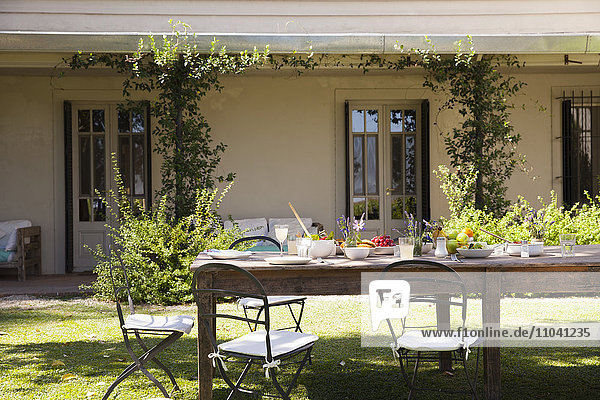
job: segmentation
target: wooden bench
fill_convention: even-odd
[[[12,262],[0,262],[0,268],[4,269],[9,268],[17,268],[18,281],[24,281],[26,278],[26,273],[28,268],[33,267],[36,274],[41,274],[41,226],[31,226],[33,227],[19,228],[17,230],[17,260]]]

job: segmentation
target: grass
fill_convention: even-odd
[[[100,399],[108,386],[129,362],[118,327],[114,305],[87,299],[34,299],[14,302],[9,299],[0,299],[0,340],[0,400],[33,399],[70,399],[85,400]],[[315,333],[321,337],[313,352],[313,364],[305,369],[293,393],[293,399],[329,400],[334,399],[404,399],[407,392],[389,348],[362,348],[360,342],[360,302],[358,297],[344,296],[340,297],[311,297],[305,310],[304,329]],[[504,348],[502,352],[502,390],[504,399],[583,399],[600,398],[600,353],[597,348]],[[599,320],[600,313],[588,311],[600,309],[600,299],[503,299],[503,318],[514,322],[524,318],[551,321],[563,321],[566,315],[577,314],[584,319]],[[174,399],[195,399],[197,395],[196,370],[196,330],[186,335],[163,354],[162,358],[174,373],[182,391],[175,394]],[[118,386],[110,399],[146,399],[160,396],[160,392],[139,371]],[[422,379],[429,384],[447,387],[465,385],[460,366],[455,377],[443,376],[431,364],[423,369]],[[195,315],[195,306],[162,307],[144,305],[138,312]],[[243,327],[219,325],[220,338],[227,339],[244,331]],[[248,380],[258,387],[270,388],[261,371],[255,371]],[[225,399],[228,392],[223,381],[215,377],[215,399]],[[419,399],[469,398],[435,393],[424,393]],[[477,300],[473,300],[471,320],[479,320]],[[154,369],[150,369],[162,382],[168,382],[165,375]],[[273,319],[287,317],[278,310]],[[233,310],[237,306],[225,303],[223,307]]]

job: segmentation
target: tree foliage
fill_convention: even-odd
[[[147,42],[140,38],[137,51],[130,55],[109,53],[84,55],[80,53],[66,61],[72,69],[87,68],[97,65],[108,66],[124,76],[123,95],[130,100],[132,92],[147,92],[152,94],[151,113],[156,122],[152,134],[158,138],[156,152],[164,158],[161,167],[162,186],[159,195],[166,196],[177,220],[189,215],[194,211],[195,195],[198,190],[214,187],[215,181],[231,181],[235,174],[217,175],[216,170],[227,145],[213,142],[210,127],[201,111],[201,100],[211,90],[221,91],[220,77],[225,74],[241,74],[249,67],[260,64],[268,57],[268,48],[262,53],[244,51],[238,54],[229,54],[224,46],[217,50],[217,40],[212,41],[209,52],[203,52],[199,50],[188,25],[181,22],[171,22],[173,35],[163,37],[160,43],[150,34]]]

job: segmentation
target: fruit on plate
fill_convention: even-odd
[[[360,247],[369,247],[373,248],[377,247],[377,245],[374,241],[366,240],[361,240],[359,244],[357,245]]]
[[[474,233],[472,229],[467,227],[462,230],[462,233],[466,234],[469,237],[473,237],[474,235]]]
[[[456,240],[460,243],[458,244],[464,245],[468,243],[469,237],[466,233],[462,232],[456,236]]]
[[[447,235],[450,240],[453,240],[457,239],[457,236],[459,232],[456,229],[452,229],[447,232]]]
[[[379,235],[381,236],[376,236],[371,239],[372,240],[370,241],[374,243],[376,247],[391,247],[395,246],[393,241],[389,235]]]

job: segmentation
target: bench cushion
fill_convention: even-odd
[[[246,230],[248,231],[244,233],[244,237],[253,236],[267,236],[267,221],[264,217],[262,218],[240,219],[234,221],[242,231]],[[224,227],[227,229],[233,228],[233,222],[227,219],[224,223]]]
[[[17,228],[23,228],[32,226],[31,221],[27,220],[12,220],[10,221],[6,221],[0,222],[0,230],[7,233],[7,234],[0,238],[0,249],[3,249],[7,251],[15,251],[17,247]]]

